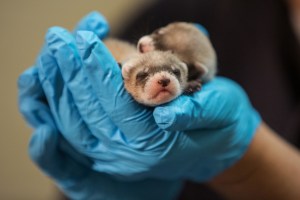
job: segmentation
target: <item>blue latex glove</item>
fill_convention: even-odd
[[[244,91],[236,83],[224,78],[218,78],[204,85],[201,91],[191,96],[182,96],[167,105],[158,107],[153,110],[136,103],[130,95],[125,91],[119,67],[106,48],[96,35],[88,31],[78,32],[77,41],[66,31],[60,28],[53,28],[48,32],[47,43],[52,55],[40,57],[41,66],[39,73],[41,81],[60,131],[75,148],[92,159],[94,169],[127,179],[139,179],[147,177],[157,177],[167,179],[185,178],[197,181],[208,181],[238,161],[245,153],[261,120],[258,114],[252,107]],[[52,58],[57,62],[56,68],[47,65]],[[67,89],[58,87],[58,83],[66,84]],[[62,74],[62,79],[58,79],[58,74]]]
[[[156,199],[174,199],[177,195],[180,188],[180,184],[174,184],[174,182],[162,181],[151,179],[135,182],[124,182],[118,181],[105,174],[94,171],[82,164],[82,162],[89,163],[87,159],[76,153],[76,151],[68,144],[57,130],[55,126],[48,106],[44,98],[42,89],[39,82],[36,68],[31,68],[22,74],[19,79],[20,101],[20,107],[23,107],[22,111],[27,120],[32,121],[31,125],[36,129],[31,139],[29,147],[29,152],[32,159],[45,173],[53,179],[58,186],[66,195],[72,199],[92,200],[107,199],[114,200],[125,199],[134,200],[147,199],[151,200]],[[67,152],[72,152],[72,158]]]
[[[24,72],[19,78],[18,84],[19,90],[19,108],[26,120],[35,130],[29,146],[29,153],[32,159],[41,170],[53,179],[60,189],[71,199],[113,199],[117,200],[122,199],[138,200],[143,199],[174,199],[178,194],[181,188],[181,181],[165,181],[154,179],[145,179],[140,181],[130,182],[124,182],[117,180],[106,174],[97,172],[91,169],[92,160],[82,154],[78,153],[79,149],[74,149],[58,130],[55,122],[38,76],[38,67],[32,67]],[[94,12],[84,18],[77,26],[75,30],[90,30],[96,33],[98,37],[102,38],[108,33],[108,24],[102,16]],[[46,45],[40,54],[40,57],[47,54],[48,50]],[[52,66],[55,70],[55,62],[50,62],[45,65]],[[63,83],[58,83],[57,88],[65,87]],[[82,138],[82,144],[86,141]],[[75,123],[70,126],[76,126]]]
[[[202,25],[198,23],[194,23],[194,27],[195,25],[205,36],[209,37],[209,33],[207,29]]]

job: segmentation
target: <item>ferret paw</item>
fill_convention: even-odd
[[[189,94],[193,93],[197,91],[200,91],[202,86],[201,82],[199,81],[190,81],[187,83],[187,87],[186,87],[184,92],[185,94]]]

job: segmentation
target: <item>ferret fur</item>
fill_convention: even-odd
[[[115,39],[108,39],[104,42],[116,60],[122,64],[122,75],[124,79],[124,84],[127,91],[132,95],[134,99],[143,104],[150,106],[156,106],[171,101],[184,92],[189,93],[200,90],[201,84],[210,80],[215,76],[217,69],[216,55],[213,47],[207,36],[205,35],[197,28],[193,24],[184,22],[175,22],[156,30],[152,33],[141,38],[138,43],[137,48],[129,43]]]
[[[185,22],[175,22],[169,24],[166,26],[158,29],[149,35],[144,36],[139,40],[138,45],[138,49],[141,53],[145,53],[151,51],[157,50],[166,51],[170,51],[175,54],[178,58],[188,66],[188,82],[190,85],[193,92],[193,85],[195,81],[206,82],[212,79],[215,75],[217,71],[217,60],[215,51],[208,37],[193,24]]]

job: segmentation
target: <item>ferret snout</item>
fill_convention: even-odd
[[[150,36],[143,36],[138,42],[137,48],[140,53],[144,53],[155,50],[153,40]]]
[[[163,87],[167,87],[169,85],[170,81],[170,79],[168,78],[163,78],[157,81],[157,83]]]

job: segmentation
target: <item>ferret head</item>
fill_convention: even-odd
[[[186,85],[187,77],[187,66],[171,53],[170,52],[154,51],[150,52],[136,55],[130,59],[122,65],[122,75],[124,79],[124,83],[127,90],[133,97],[137,101],[145,105],[154,106],[162,104],[170,101],[174,99],[180,95],[184,89]]]
[[[170,51],[176,55],[181,61],[187,64],[189,72],[189,80],[206,76],[209,70],[214,72],[215,72],[216,64],[216,56],[213,48],[209,40],[205,34],[197,28],[194,24],[190,23],[182,22],[175,22],[163,27],[156,30],[152,33],[141,38],[138,43],[137,48],[140,53],[145,53],[151,51],[157,50],[166,51]],[[213,68],[214,70],[210,70]]]

